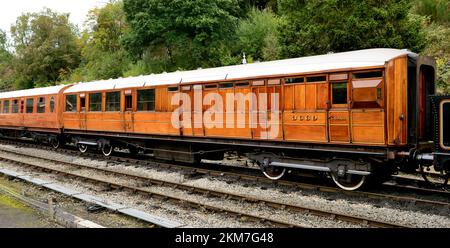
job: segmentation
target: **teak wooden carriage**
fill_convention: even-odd
[[[0,128],[3,134],[23,136],[32,136],[34,140],[45,139],[49,139],[51,143],[56,144],[60,141],[58,138],[62,131],[62,112],[64,104],[62,91],[71,86],[56,86],[40,89],[34,89],[11,92],[0,93]]]
[[[51,113],[46,105],[45,113],[37,113],[38,106],[34,108],[33,113],[1,113],[0,125],[5,129],[28,130],[34,137],[40,132],[59,132],[58,141],[74,142],[84,153],[90,145],[100,148],[105,155],[110,155],[115,147],[127,148],[131,151],[152,150],[159,158],[193,162],[203,158],[221,159],[225,150],[236,150],[244,151],[259,164],[265,174],[272,179],[280,178],[285,172],[285,168],[307,169],[330,173],[335,182],[342,188],[355,189],[362,185],[366,177],[379,171],[391,173],[398,166],[394,161],[416,161],[411,151],[431,152],[428,142],[434,139],[431,130],[431,108],[427,97],[434,94],[434,61],[430,58],[419,56],[406,50],[386,49],[371,49],[350,52],[243,65],[162,74],[75,84],[67,87],[53,88],[52,93],[41,95],[28,92],[26,97],[19,92],[0,94],[2,109],[7,99],[22,101],[21,106],[26,106],[25,99],[33,99],[36,104],[43,96],[48,103],[50,97],[56,97],[57,110]],[[267,108],[257,109],[261,102],[266,102]],[[276,128],[275,135],[269,135],[269,128]]]
[[[407,53],[403,52],[391,60],[387,65],[350,68],[303,73],[262,77],[252,77],[185,83],[176,78],[172,83],[165,84],[159,83],[156,78],[155,83],[146,83],[147,78],[142,78],[139,86],[135,85],[126,88],[127,79],[121,79],[103,83],[105,87],[98,89],[92,86],[102,82],[70,87],[65,93],[65,97],[74,97],[76,108],[63,113],[64,127],[67,131],[82,131],[162,135],[217,138],[231,138],[255,140],[270,140],[260,135],[260,130],[251,127],[250,109],[251,101],[246,103],[245,116],[247,125],[243,128],[198,128],[172,127],[172,112],[179,106],[171,104],[174,93],[183,92],[193,97],[196,85],[202,87],[202,103],[207,93],[216,93],[223,97],[224,104],[217,114],[223,115],[224,121],[229,113],[225,112],[227,104],[242,104],[238,102],[228,103],[225,98],[227,93],[237,94],[253,92],[257,97],[261,93],[278,93],[280,129],[279,135],[271,140],[310,143],[359,144],[373,146],[397,146],[406,144],[407,122],[407,89],[406,71],[407,67]],[[154,106],[143,111],[138,109],[138,91],[151,90],[151,96]],[[109,103],[107,96],[113,93],[120,94],[120,107],[110,110],[105,109]],[[90,110],[92,94],[97,97],[96,103],[101,104],[101,109]],[[200,115],[202,121],[204,113],[212,106],[202,105],[202,113],[194,113],[194,105],[192,101],[192,116]],[[126,96],[131,97],[131,106],[126,106]],[[239,113],[232,113],[235,120]],[[405,120],[401,120],[400,115],[404,115]],[[268,111],[272,108],[269,102]],[[258,120],[258,124],[266,120]],[[240,101],[249,100],[244,98]]]

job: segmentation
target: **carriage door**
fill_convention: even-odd
[[[191,116],[192,126],[193,136],[204,136],[203,119],[203,89],[202,85],[195,85],[193,86],[182,86],[182,91],[188,93],[191,98],[192,115]]]
[[[267,139],[267,135],[264,135],[266,130],[267,122],[267,116],[268,112],[266,107],[262,106],[267,104],[267,98],[264,96],[267,96],[267,89],[265,80],[260,80],[258,81],[252,81],[252,93],[256,98],[252,99],[250,109],[250,124],[252,128],[252,133],[253,139]]]
[[[134,115],[133,92],[130,88],[130,90],[125,90],[124,93],[123,98],[124,96],[123,119],[124,131],[127,133],[133,133],[134,131]]]
[[[86,130],[86,95],[85,93],[81,93],[79,96],[79,103],[80,101],[79,108],[79,120],[80,130]]]
[[[350,115],[349,110],[348,85],[348,76],[347,72],[342,74],[331,74],[329,77],[330,100],[328,117],[329,121],[329,142],[350,143],[349,119]]]

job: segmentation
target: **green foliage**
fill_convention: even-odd
[[[427,36],[426,34],[427,47],[424,52],[425,55],[432,56],[436,58],[436,72],[437,76],[436,81],[439,93],[445,93],[450,94],[450,33],[450,26],[441,25],[436,23],[430,23],[426,25],[425,29]]]
[[[239,46],[240,52],[244,52],[257,60],[274,60],[280,58],[280,47],[278,41],[278,37],[279,35],[278,30],[280,23],[280,18],[275,15],[270,9],[260,10],[254,8],[249,11],[248,18],[240,21],[237,31],[237,35],[239,40]]]
[[[122,8],[123,4],[121,1],[107,3],[104,7],[94,9],[89,12],[86,27],[82,34],[81,40],[82,52],[82,66],[72,75],[71,79],[79,81],[84,81],[100,79],[116,78],[122,76],[123,72],[128,66],[130,62],[128,55],[120,42],[125,32],[127,32],[127,25],[125,19],[125,15]]]
[[[411,3],[407,0],[388,0],[384,1],[372,0],[363,1],[355,0],[324,0],[320,1],[310,0],[299,1],[295,0],[279,0],[279,10],[285,21],[280,30],[280,40],[283,46],[283,55],[290,57],[319,54],[330,52],[337,52],[378,47],[407,48],[417,52],[422,51],[425,45],[423,33],[421,29],[421,18],[409,14]]]
[[[124,39],[125,46],[136,60],[141,59],[147,64],[150,72],[172,71],[179,69],[192,69],[200,67],[208,67],[221,65],[222,55],[226,57],[231,53],[227,50],[234,38],[234,33],[240,13],[239,5],[237,0],[124,0],[124,10],[131,30]]]
[[[0,91],[8,90],[12,88],[12,85],[13,69],[11,65],[12,57],[12,55],[8,49],[8,42],[6,34],[3,30],[0,30]]]
[[[430,17],[432,21],[439,23],[445,23],[449,24],[450,22],[450,0],[415,0],[415,5],[414,9],[416,13],[421,15]]]
[[[69,22],[67,15],[61,15],[46,9],[38,13],[30,13],[20,16],[11,28],[12,40],[10,45],[4,32],[0,31],[0,90],[52,85],[58,82],[79,82],[181,70],[240,64],[244,51],[249,63],[294,57],[378,47],[405,48],[434,57],[437,61],[437,84],[440,92],[450,92],[450,4],[450,0],[364,0],[153,0],[111,0],[103,7],[94,9],[89,12],[83,32],[79,34]]]
[[[19,17],[16,22],[11,28],[11,33],[16,54],[13,62],[15,69],[15,87],[20,89],[23,88],[32,88],[35,83],[44,82],[55,82],[64,78],[74,69],[78,66],[80,59],[80,53],[77,44],[77,38],[75,28],[69,22],[68,15],[55,13],[49,9],[45,9],[41,12],[37,13],[28,13]]]

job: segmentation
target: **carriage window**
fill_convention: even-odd
[[[154,89],[150,89],[148,90],[138,90],[137,94],[138,98],[138,102],[137,110],[140,111],[154,111],[155,109],[155,91]]]
[[[120,112],[120,92],[107,92],[106,95],[106,111],[109,112]]]
[[[224,84],[220,84],[219,87],[220,88],[232,88],[233,87],[233,83],[222,83]]]
[[[76,112],[77,110],[77,95],[67,95],[66,98],[66,111],[69,112]]]
[[[125,98],[125,110],[128,111],[132,111],[132,101],[133,103],[132,99],[132,95],[126,95]]]
[[[89,111],[92,112],[101,112],[102,110],[102,93],[92,93],[90,94],[89,95]]]
[[[285,81],[286,84],[303,83],[305,82],[303,81],[305,81],[303,77],[299,77],[301,78],[287,78]]]
[[[332,83],[332,104],[347,104],[347,82],[341,82],[339,83]]]
[[[12,113],[18,113],[19,111],[19,100],[15,99],[14,101],[13,99],[12,108]]]
[[[326,81],[326,76],[315,76],[311,77],[307,77],[307,82],[322,82]]]
[[[216,89],[217,87],[217,85],[215,84],[211,84],[213,85],[205,85],[204,88],[207,89]]]
[[[34,107],[34,99],[30,98],[31,99],[27,99],[26,102],[26,113],[33,113]]]
[[[80,110],[81,112],[85,112],[86,110],[86,99],[85,94],[81,94],[83,95],[80,95]]]
[[[177,92],[179,89],[179,87],[168,87],[168,92]]]
[[[382,88],[383,86],[382,79],[376,79],[372,80],[352,80],[352,90],[353,108],[378,108],[382,107],[383,99],[383,93]]]
[[[50,102],[50,112],[53,113],[55,108],[55,101],[54,97],[51,97]]]
[[[248,87],[249,86],[249,82],[239,82],[241,83],[236,83],[235,86],[238,87]]]
[[[9,113],[10,102],[9,100],[5,100],[3,103],[3,113]]]
[[[382,77],[383,74],[382,71],[374,71],[370,72],[365,72],[353,73],[353,79],[359,79],[374,78],[378,78]]]
[[[45,113],[45,99],[44,97],[40,97],[38,100],[37,105],[37,113]]]

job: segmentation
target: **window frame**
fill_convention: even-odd
[[[49,111],[50,113],[54,113],[55,111],[56,105],[56,101],[54,96],[51,96],[50,99]]]
[[[329,81],[328,79],[328,75],[326,74],[319,74],[317,75],[308,75],[304,76],[305,80],[304,83],[309,84],[325,83]],[[322,78],[320,77],[324,77],[324,80],[320,81],[308,81],[309,78]]]
[[[11,100],[9,99],[4,99],[2,102],[2,113],[5,114],[10,114],[11,112]],[[5,113],[5,102],[9,102],[8,103],[7,111]]]
[[[145,89],[141,89],[136,91],[136,100],[135,98],[136,106],[136,112],[156,112],[156,89],[154,88],[149,88]],[[139,97],[139,93],[144,91],[152,91],[153,93],[153,101],[143,101],[146,102],[153,102],[153,109],[149,110],[139,110],[139,103],[140,105]]]
[[[11,109],[11,113],[14,114],[19,114],[20,112],[20,99],[16,98],[17,99],[12,99]],[[14,107],[15,107],[16,105],[17,109],[16,111]],[[13,102],[17,102],[16,104]]]
[[[381,68],[377,69],[368,70],[352,71],[351,73],[350,80],[360,80],[377,79],[383,79],[385,75],[385,71]],[[370,73],[374,73],[377,72],[381,72],[381,76],[379,77],[369,77],[359,78],[355,78],[355,75],[359,74]]]
[[[35,98],[33,97],[31,98],[26,98],[25,101],[25,114],[33,114],[34,112],[34,108]],[[31,108],[31,112],[29,112],[29,110],[30,106]],[[31,106],[29,104],[30,100],[31,102]]]
[[[304,84],[306,83],[306,76],[294,76],[290,77],[285,77],[283,80],[283,85],[289,85],[287,86],[291,85]],[[289,82],[287,81],[291,79],[302,79],[302,82]]]
[[[70,113],[74,113],[79,112],[78,109],[79,106],[78,101],[79,95],[75,93],[76,94],[71,94],[65,95],[65,105],[64,110],[65,110],[64,112]],[[75,101],[75,106],[72,106],[72,110],[70,112],[67,107],[68,107],[68,97],[71,97],[69,96],[73,96]]]
[[[218,90],[219,88],[217,83],[213,83],[215,84],[207,84],[203,85],[203,88],[205,91],[210,90]]]
[[[117,91],[109,91],[105,92],[105,101],[104,112],[113,113],[121,112],[122,97],[122,94],[120,90],[115,90]],[[115,94],[113,93],[117,93],[119,97],[117,98],[119,99],[118,104],[118,109],[115,108],[114,110],[108,110],[108,94]],[[113,103],[118,103],[116,102],[115,102]]]
[[[135,94],[133,89],[126,89],[122,90],[124,104],[123,102],[123,111],[126,112],[134,112],[135,106],[134,108],[135,103],[134,102]],[[131,106],[132,107],[127,108],[127,103],[129,102]],[[126,99],[130,99],[129,101]]]
[[[344,80],[346,81],[331,81],[329,82],[330,88],[330,101],[331,107],[332,109],[341,108],[348,108],[350,99],[349,98],[349,84],[348,80]],[[345,104],[339,103],[338,104],[332,103],[334,102],[333,89],[333,85],[335,85],[336,84],[345,84],[346,88],[346,99],[347,99]]]
[[[86,110],[86,112],[102,112],[103,108],[103,93],[101,92],[89,92],[88,97],[88,106]],[[90,98],[94,95],[99,95],[100,97],[100,109],[98,110],[91,110],[92,102],[92,98]],[[95,104],[98,105],[98,103]]]
[[[384,109],[385,107],[386,102],[385,75],[386,71],[382,68],[376,68],[378,69],[367,70],[353,71],[349,72],[352,74],[348,77],[350,78],[351,89],[350,93],[351,101],[351,108],[354,109]],[[376,107],[355,107],[355,102],[353,99],[353,93],[354,89],[353,85],[353,81],[368,81],[371,80],[382,80],[376,88],[377,92],[376,93],[376,100],[375,102],[380,106]],[[354,75],[357,74],[362,73],[366,73],[379,72],[377,71],[381,72],[381,76],[379,77],[359,78],[355,78]],[[378,89],[381,89],[381,98],[378,98]]]
[[[40,114],[45,113],[46,113],[46,98],[45,96],[43,97],[37,97],[36,106],[36,113]],[[43,103],[44,103],[43,112],[40,112],[40,109],[43,109],[39,107],[40,102],[41,104],[40,100],[42,99],[44,100]]]

